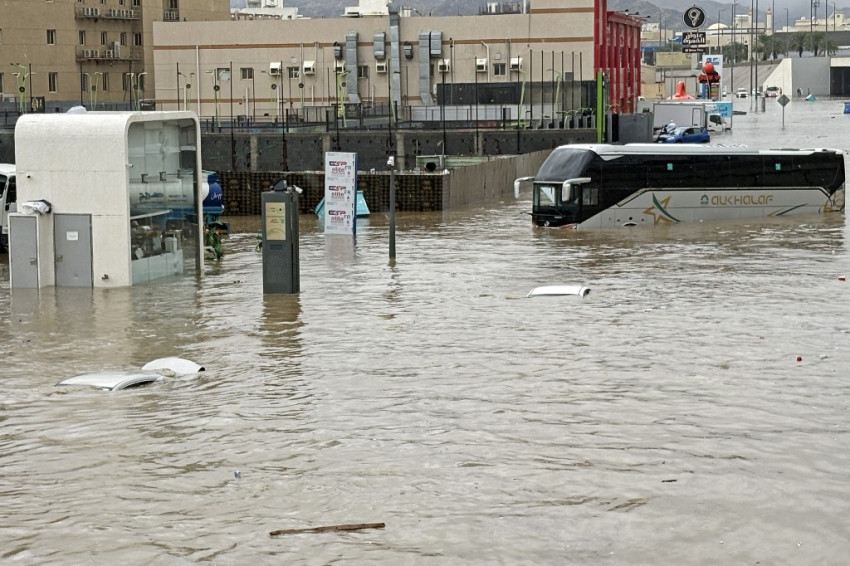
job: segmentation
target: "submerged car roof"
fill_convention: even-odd
[[[7,176],[16,174],[16,167],[14,164],[10,164],[0,163],[0,173]]]

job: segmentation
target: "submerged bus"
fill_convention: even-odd
[[[581,144],[557,147],[546,159],[533,179],[532,222],[538,226],[593,228],[666,224],[837,211],[843,211],[845,177],[844,152],[836,149],[782,149],[770,150],[690,144],[629,144],[623,145]]]

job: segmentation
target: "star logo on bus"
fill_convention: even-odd
[[[670,224],[679,222],[680,221],[670,214],[667,210],[671,196],[667,197],[661,201],[657,200],[656,195],[652,194],[652,200],[653,206],[649,207],[643,211],[644,213],[652,216],[654,220],[652,224],[657,225],[662,222],[670,223]]]

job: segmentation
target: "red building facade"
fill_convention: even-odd
[[[640,34],[643,18],[619,12],[611,12],[607,10],[607,0],[596,0],[594,4],[594,67],[597,72],[602,71],[608,83],[608,103],[612,113],[634,113],[636,101],[641,92],[641,55]]]

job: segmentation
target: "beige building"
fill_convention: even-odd
[[[155,90],[155,78],[152,72],[154,21],[167,23],[230,20],[229,0],[0,0],[0,99],[15,100],[21,107],[38,109],[41,104],[77,102],[86,106],[112,107],[117,103],[130,103],[153,97]]]
[[[406,106],[435,106],[440,84],[467,85],[468,93],[475,89],[479,104],[498,103],[500,84],[522,85],[524,98],[541,103],[530,112],[559,112],[551,101],[573,82],[594,80],[594,2],[590,0],[533,0],[527,13],[437,17],[415,15],[407,17],[392,10],[388,16],[285,20],[153,23],[157,110],[191,109],[204,116],[243,116],[273,119],[285,114],[311,117],[311,110],[342,102],[371,104],[391,101]],[[476,101],[467,99],[452,102],[471,105]]]

